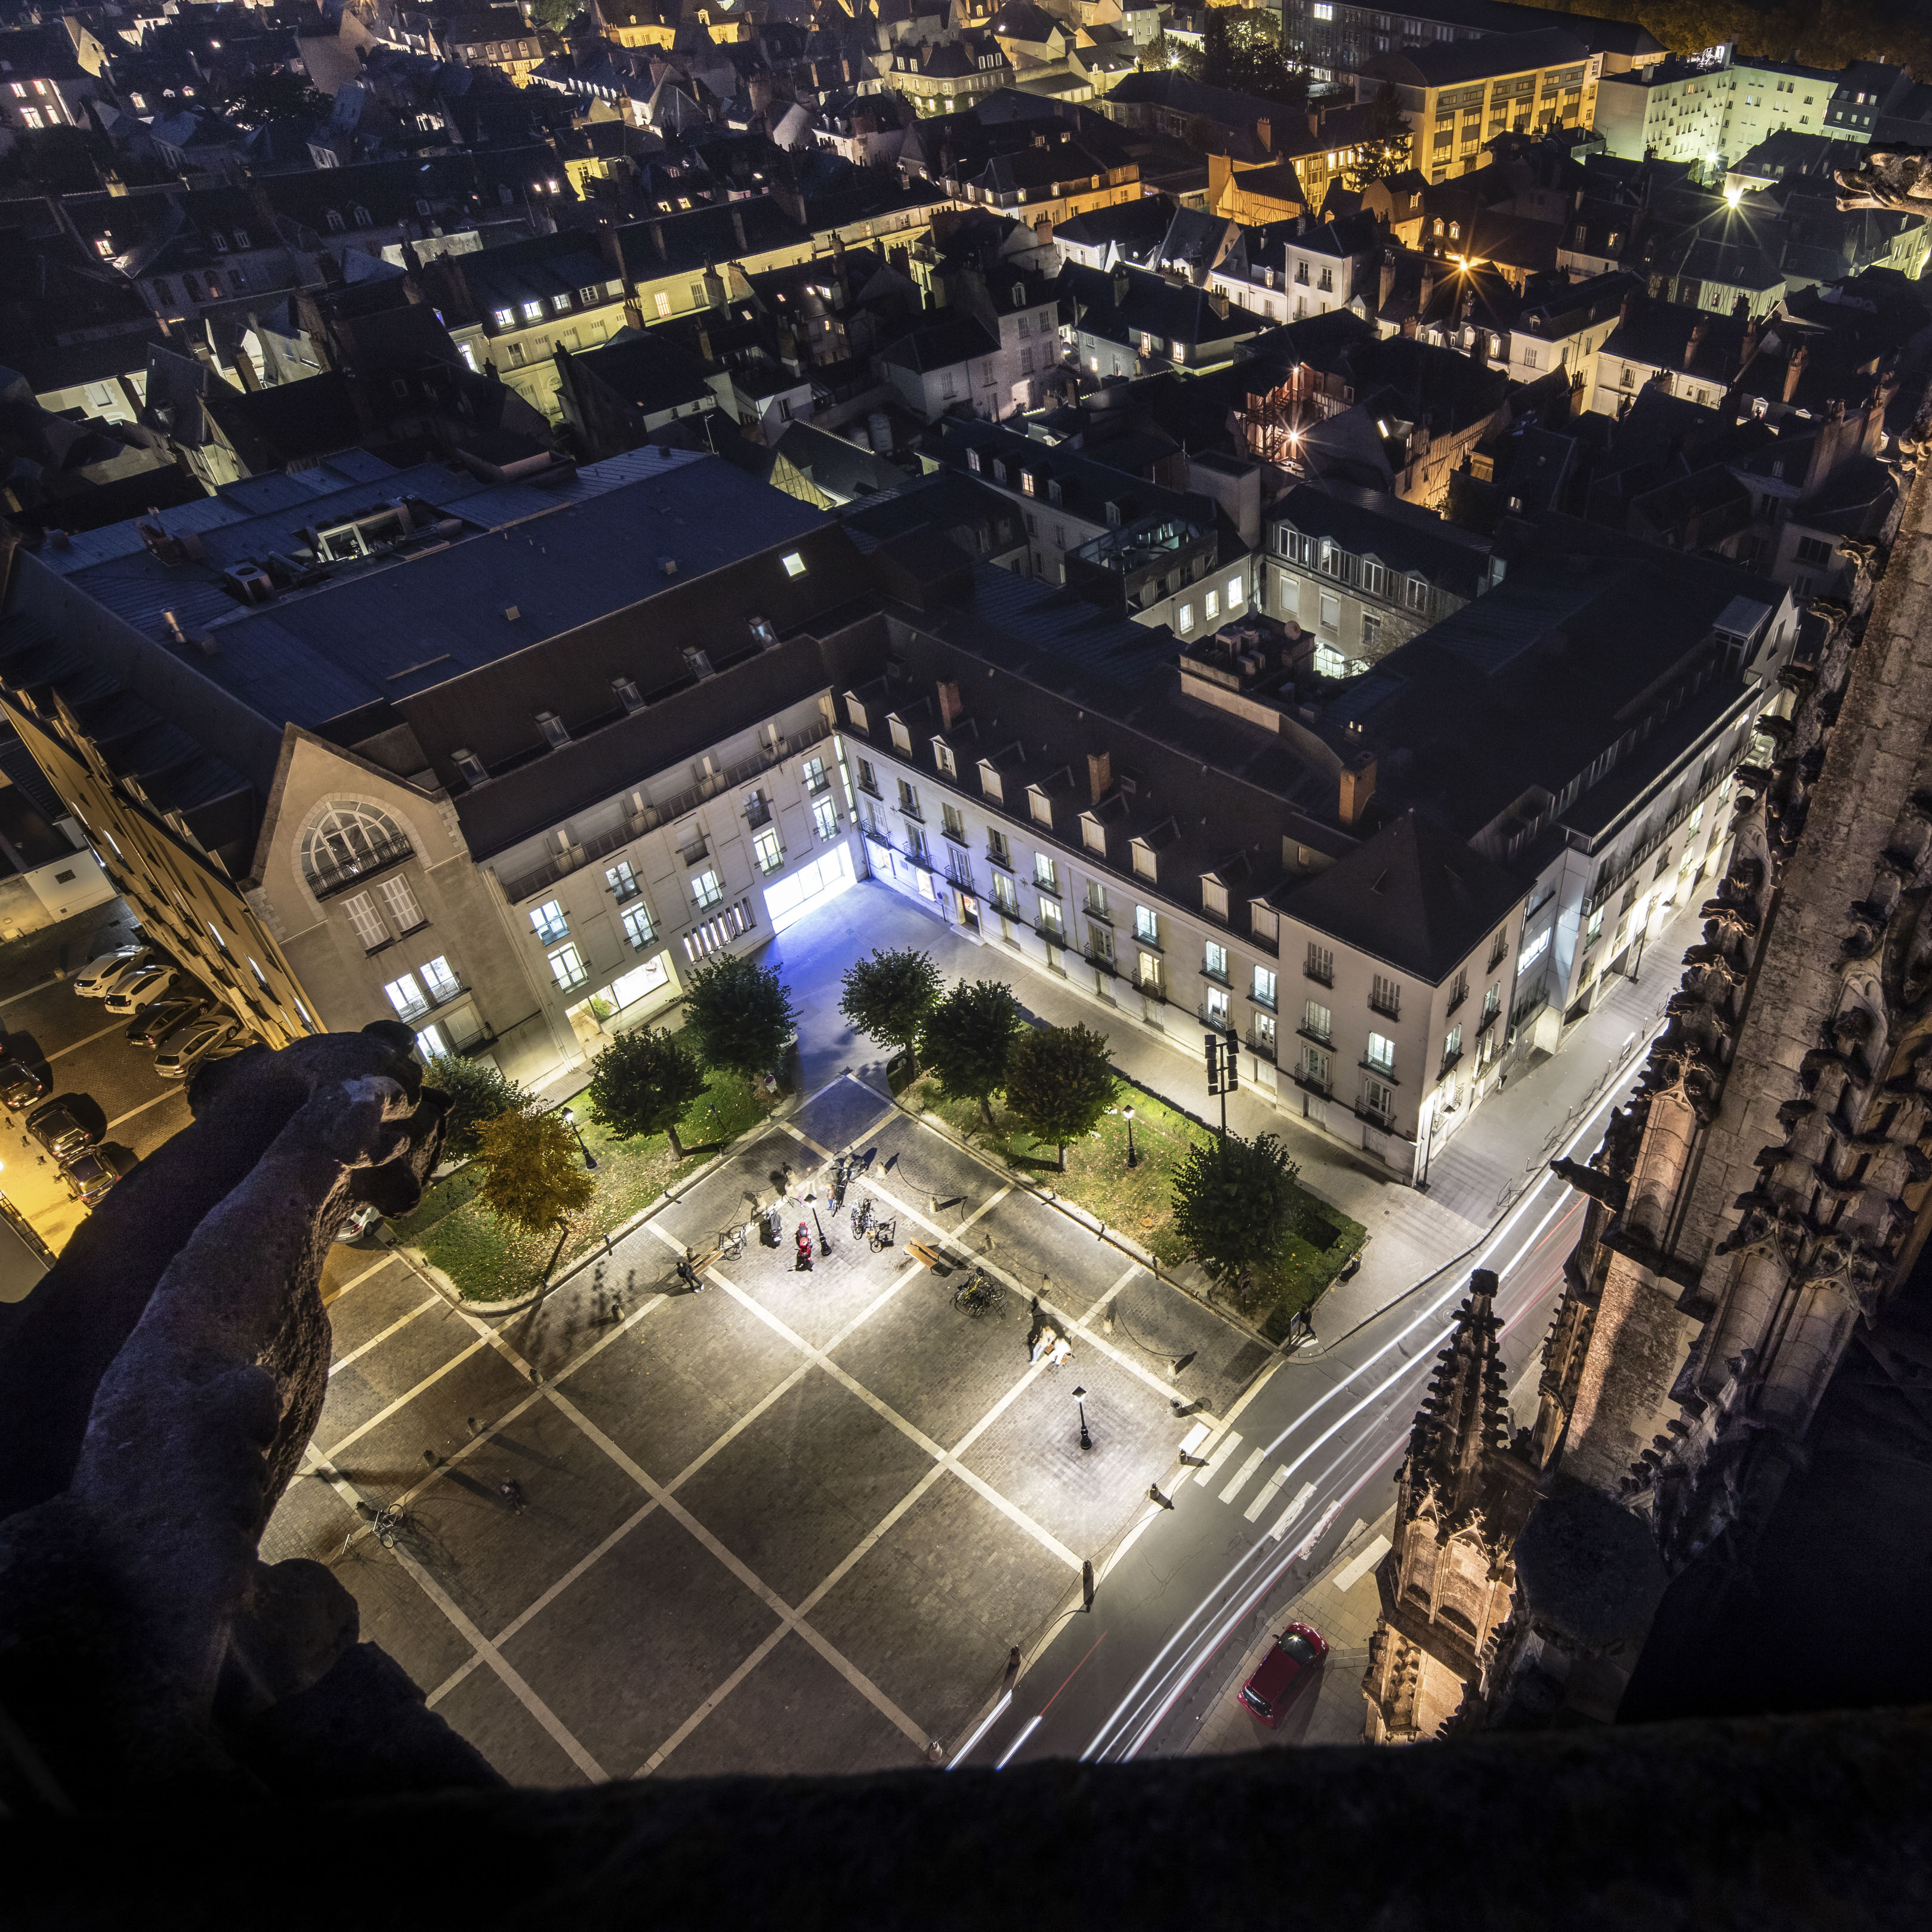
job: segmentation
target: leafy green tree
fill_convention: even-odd
[[[481,1126],[504,1113],[526,1110],[533,1104],[532,1096],[488,1059],[436,1054],[426,1058],[426,1083],[448,1096],[452,1103],[446,1118],[445,1155],[448,1158],[464,1160],[478,1154]]]
[[[1210,7],[1207,15],[1198,70],[1189,69],[1205,83],[1280,103],[1293,110],[1305,108],[1308,92],[1307,79],[1290,68],[1282,52],[1279,16],[1258,8]]]
[[[904,1051],[915,1059],[919,1034],[940,998],[942,977],[928,952],[908,949],[889,952],[875,949],[868,958],[856,962],[843,975],[839,1011],[856,1030],[886,1046]]]
[[[1277,1137],[1266,1132],[1250,1141],[1232,1133],[1191,1145],[1172,1182],[1173,1226],[1217,1282],[1236,1289],[1244,1303],[1252,1298],[1254,1270],[1279,1254],[1296,1218],[1298,1168]]]
[[[494,1214],[527,1232],[536,1233],[555,1227],[589,1204],[595,1191],[593,1180],[583,1166],[574,1136],[556,1114],[508,1111],[483,1124],[478,1130],[479,1159],[485,1170],[479,1197]]]
[[[677,1129],[686,1109],[706,1091],[705,1077],[696,1058],[680,1039],[659,1030],[640,1028],[615,1037],[596,1058],[586,1098],[594,1118],[623,1138],[667,1134],[674,1156],[682,1160],[685,1152]]]
[[[1008,987],[998,981],[962,982],[938,1002],[921,1032],[919,1051],[945,1099],[976,1100],[988,1126],[993,1124],[990,1100],[1005,1084],[1015,1039],[1025,1025],[1018,1002]]]
[[[561,36],[578,14],[584,10],[580,0],[532,0],[529,11],[536,24]]]
[[[752,1078],[778,1067],[800,1017],[775,970],[746,957],[728,956],[693,974],[688,987],[684,1034],[705,1064]]]
[[[1411,166],[1412,136],[1393,83],[1384,83],[1370,105],[1364,136],[1356,145],[1356,160],[1346,172],[1347,186],[1359,192],[1372,182],[1390,178]]]
[[[1029,1031],[1013,1042],[1010,1057],[1005,1089],[1008,1108],[1035,1137],[1056,1144],[1058,1167],[1064,1172],[1066,1144],[1092,1132],[1119,1093],[1119,1082],[1110,1065],[1110,1042],[1106,1035],[1078,1024]]]
[[[286,120],[323,118],[330,113],[333,105],[329,98],[311,86],[304,77],[282,68],[251,72],[218,104],[218,111],[240,126],[252,130]]]

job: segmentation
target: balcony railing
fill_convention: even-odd
[[[1438,1080],[1448,1078],[1464,1057],[1462,1049],[1460,1048],[1444,1054],[1439,1066],[1438,1077]]]
[[[1305,962],[1304,970],[1306,978],[1331,988],[1334,982],[1332,964],[1324,964],[1311,959]]]
[[[407,838],[400,834],[372,846],[367,852],[351,854],[309,870],[307,875],[310,890],[319,900],[332,896],[413,856],[413,848]]]
[[[1359,1067],[1376,1078],[1392,1084],[1399,1084],[1391,1067],[1365,1058],[1358,1062]]]
[[[1502,1017],[1502,1010],[1499,1004],[1495,1010],[1486,1010],[1478,1022],[1477,1030],[1478,1037]]]
[[[752,805],[746,808],[744,814],[748,826],[754,830],[760,828],[771,823],[772,814],[770,805],[760,797]]]
[[[620,881],[610,887],[614,904],[621,907],[641,896],[642,889],[640,884],[633,878]]]
[[[1467,999],[1468,989],[1466,985],[1460,985],[1454,988],[1445,1010],[1447,1013],[1452,1014],[1457,1011]]]
[[[1400,1020],[1400,997],[1371,992],[1366,1003],[1370,1010],[1394,1020]]]

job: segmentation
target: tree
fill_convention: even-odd
[[[1217,1282],[1239,1288],[1244,1302],[1251,1298],[1253,1270],[1278,1254],[1295,1218],[1298,1168],[1276,1136],[1265,1132],[1251,1142],[1233,1133],[1190,1147],[1172,1182],[1173,1226]]]
[[[1207,84],[1272,100],[1298,110],[1305,107],[1308,92],[1306,77],[1291,70],[1282,53],[1279,16],[1259,8],[1210,7],[1204,22],[1202,49],[1197,64],[1190,64],[1186,70]]]
[[[445,1154],[452,1159],[467,1159],[478,1154],[481,1126],[504,1113],[526,1110],[533,1104],[532,1096],[488,1060],[436,1054],[426,1059],[426,1084],[447,1095],[452,1102],[446,1118]]]
[[[294,119],[317,120],[328,116],[333,106],[330,98],[313,88],[303,76],[280,68],[250,72],[218,105],[218,112],[246,129],[256,129],[278,122]]]
[[[962,982],[937,1003],[922,1030],[918,1048],[946,1100],[970,1100],[978,1102],[988,1126],[992,1126],[990,1096],[1005,1086],[1012,1044],[1025,1024],[1017,1001],[1009,988],[998,981]]]
[[[1035,1136],[1056,1144],[1058,1168],[1064,1172],[1066,1144],[1093,1131],[1119,1092],[1119,1082],[1110,1065],[1110,1042],[1106,1035],[1078,1024],[1029,1031],[1012,1043],[1005,1085],[1008,1108]]]
[[[1411,166],[1412,136],[1393,83],[1384,83],[1370,105],[1364,135],[1355,145],[1357,158],[1346,172],[1346,185],[1359,192],[1374,181],[1389,179]]]
[[[939,1000],[942,978],[928,953],[908,949],[890,952],[875,949],[868,958],[854,963],[843,976],[839,1012],[857,1031],[886,1046],[905,1051],[916,1060],[916,1049],[920,1031]]]
[[[486,1169],[479,1196],[493,1214],[527,1232],[537,1233],[555,1226],[590,1202],[595,1184],[582,1165],[574,1136],[556,1114],[508,1111],[483,1124],[478,1130],[479,1159]]]
[[[706,1091],[705,1078],[697,1058],[680,1040],[660,1030],[639,1028],[614,1038],[596,1059],[586,1100],[593,1117],[620,1137],[631,1138],[665,1132],[676,1158],[685,1157],[676,1125],[688,1107]]]
[[[532,19],[538,26],[561,36],[578,14],[584,10],[580,0],[532,0],[529,10]]]
[[[776,971],[745,957],[727,956],[693,974],[688,990],[684,1034],[701,1059],[711,1066],[751,1078],[777,1067],[796,1026],[798,1015]]]

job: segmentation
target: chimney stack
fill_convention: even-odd
[[[1088,761],[1090,802],[1097,806],[1112,787],[1110,752],[1104,751],[1088,753]]]
[[[1690,368],[1707,334],[1708,323],[1706,317],[1700,314],[1693,326],[1685,346],[1683,358],[1683,365],[1687,370]]]
[[[1397,274],[1398,258],[1395,250],[1384,248],[1381,258],[1378,290],[1378,314],[1386,310],[1391,299]]]
[[[1804,368],[1809,358],[1805,344],[1800,343],[1792,350],[1788,361],[1783,386],[1782,400],[1788,405],[1793,401]]]
[[[964,710],[959,684],[955,680],[938,681],[937,692],[942,731],[949,731]]]
[[[1357,754],[1344,766],[1340,776],[1339,804],[1340,817],[1345,828],[1354,830],[1375,794],[1378,764],[1375,754],[1366,752]]]

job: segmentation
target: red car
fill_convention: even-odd
[[[1318,1668],[1328,1652],[1325,1641],[1311,1626],[1296,1622],[1285,1628],[1238,1694],[1252,1714],[1272,1728],[1279,1725],[1298,1689]]]

